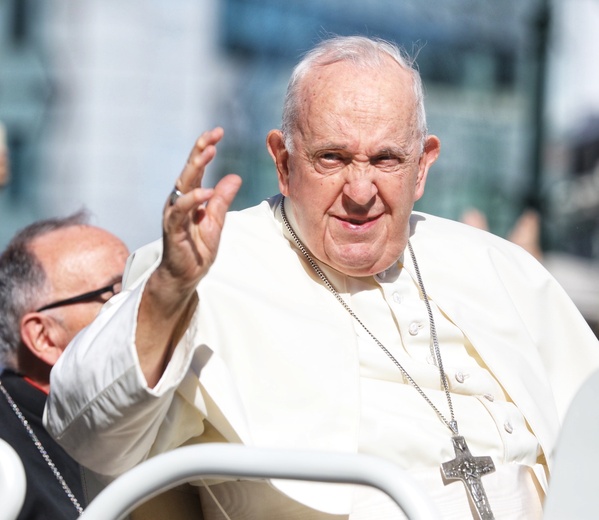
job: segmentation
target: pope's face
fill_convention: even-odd
[[[422,196],[428,169],[439,154],[439,140],[431,135],[424,140],[417,130],[411,75],[389,58],[389,67],[362,70],[344,61],[312,70],[302,83],[301,100],[302,108],[294,135],[292,151],[287,150],[280,132],[276,130],[269,133],[268,146],[277,166],[280,190],[291,203],[300,236],[313,255],[319,260],[348,275],[365,276],[385,270],[398,259],[406,246],[409,232],[409,218],[414,202]]]

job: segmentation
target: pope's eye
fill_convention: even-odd
[[[341,155],[336,153],[326,153],[321,155],[320,158],[321,161],[331,162],[342,161],[343,159]]]
[[[373,165],[386,166],[394,166],[398,165],[402,162],[399,157],[392,155],[388,155],[386,154],[375,157],[372,161]]]
[[[349,160],[343,155],[339,153],[333,152],[325,152],[320,154],[316,158],[315,165],[318,170],[334,171],[340,169],[346,165]]]

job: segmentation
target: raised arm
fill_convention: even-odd
[[[212,189],[202,188],[201,184],[206,166],[215,157],[217,144],[224,134],[220,127],[203,133],[193,147],[186,164],[174,187],[183,194],[171,203],[170,196],[163,210],[163,257],[159,266],[149,279],[145,288],[140,305],[136,333],[136,346],[140,364],[149,386],[154,387],[160,379],[178,341],[187,327],[197,303],[196,286],[206,274],[215,259],[226,213],[241,185],[241,179],[236,175],[227,175]]]

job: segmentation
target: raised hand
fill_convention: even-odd
[[[241,179],[236,175],[228,175],[222,179],[211,189],[201,187],[205,169],[216,154],[216,144],[223,138],[223,129],[217,128],[202,134],[191,151],[187,162],[175,184],[174,195],[169,196],[163,211],[163,255],[161,263],[148,280],[140,306],[136,334],[136,344],[139,360],[149,386],[154,386],[159,380],[172,354],[172,350],[186,329],[197,303],[196,288],[199,281],[204,277],[215,260],[226,213],[241,185]]]
[[[164,274],[169,276],[178,291],[193,290],[201,278],[205,275],[215,259],[226,212],[234,198],[241,184],[241,179],[236,175],[227,175],[212,189],[202,188],[201,184],[207,164],[213,159],[216,153],[216,145],[223,136],[223,129],[216,128],[203,134],[196,142],[185,166],[174,187],[183,195],[175,199],[170,197],[164,208],[163,219],[163,235],[164,251],[160,270],[165,270]]]

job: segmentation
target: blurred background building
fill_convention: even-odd
[[[0,249],[17,229],[36,219],[88,207],[96,223],[121,236],[132,250],[161,235],[161,209],[194,141],[203,130],[220,124],[227,133],[209,173],[209,184],[232,170],[245,179],[234,207],[243,208],[277,192],[276,176],[264,144],[268,130],[279,126],[284,91],[291,68],[302,53],[328,34],[362,34],[394,40],[415,56],[425,83],[429,129],[442,139],[442,155],[430,174],[426,193],[416,209],[457,220],[470,207],[484,212],[491,232],[507,237],[524,209],[532,208],[541,215],[541,243],[547,264],[593,322],[599,317],[599,285],[596,263],[599,258],[599,72],[599,0],[289,0],[85,0],[0,0],[0,121],[4,126],[10,163],[10,178],[0,190]]]

